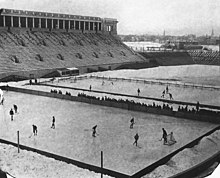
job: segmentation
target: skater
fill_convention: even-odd
[[[169,93],[169,89],[167,84],[166,89],[166,93],[168,94]]]
[[[103,82],[102,80],[102,87],[105,83],[104,80]]]
[[[169,94],[170,100],[173,100],[172,94],[170,92]]]
[[[162,130],[163,132],[162,139],[164,139],[164,146],[167,142],[167,133],[165,129],[163,127]]]
[[[137,132],[135,136],[134,135],[135,142],[134,140],[133,146],[135,144],[137,147],[137,142],[139,138],[139,136]]]
[[[9,113],[11,116],[11,121],[13,121],[13,118],[14,112],[12,108],[11,109]]]
[[[52,124],[51,128],[55,129],[55,117],[53,115]]]
[[[89,90],[91,91],[92,87],[90,84]]]
[[[133,129],[134,121],[134,117],[132,117],[132,119],[130,121],[131,125],[130,123],[130,129]]]
[[[3,105],[4,103],[4,97],[2,97],[2,99],[0,103],[0,105]]]
[[[15,105],[13,105],[15,113],[17,113],[18,108],[17,105],[13,104]]]
[[[92,128],[93,130],[92,136],[95,137],[96,137],[96,131],[97,125],[96,125]]]
[[[0,88],[0,104],[4,105],[3,104],[3,98],[4,100],[3,93],[3,92]]]
[[[34,136],[37,135],[37,126],[36,125],[32,125],[33,127],[33,132]]]
[[[161,98],[164,98],[165,92],[165,90],[163,90]]]
[[[139,97],[140,91],[139,87],[137,91],[138,95]]]

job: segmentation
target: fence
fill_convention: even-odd
[[[220,123],[220,119],[217,117],[220,115],[207,115],[189,112],[175,111],[169,109],[165,109],[156,107],[150,107],[145,104],[128,102],[124,102],[124,101],[120,102],[116,100],[112,99],[113,100],[103,100],[93,97],[84,97],[72,96],[60,94],[41,91],[27,89],[12,87],[7,86],[3,86],[2,89],[7,90],[18,92],[20,92],[30,94],[43,96],[68,100],[79,102],[85,102],[83,103],[93,104],[110,107],[114,107],[124,109],[149,113],[163,115],[171,116],[175,117],[201,121],[216,123]],[[220,107],[218,106],[204,105],[200,104],[200,107],[206,107],[210,108],[219,109]],[[189,103],[178,101],[176,101],[176,103],[188,105],[195,105],[196,107],[196,103]],[[135,96],[127,95],[123,95],[124,96],[134,97]],[[145,97],[136,97],[139,98],[147,98]],[[119,94],[118,94],[116,94],[121,96],[123,96]],[[169,100],[164,100],[167,101],[171,101]],[[163,99],[159,99],[157,100],[161,100]],[[170,102],[174,102],[173,100]],[[88,91],[90,90],[85,90]]]
[[[203,89],[201,90],[205,89],[216,90],[220,90],[220,87],[219,86],[203,85],[192,84],[188,83],[166,82],[150,80],[136,79],[132,79],[116,77],[116,78],[107,77],[103,77],[90,75],[90,78],[92,78],[104,80],[110,80],[121,81],[119,80],[123,81],[134,82],[138,83],[138,82],[146,84],[159,85],[166,85],[178,87],[188,88],[192,88]]]

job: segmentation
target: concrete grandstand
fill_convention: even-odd
[[[62,14],[58,14],[42,12],[25,11],[8,9],[1,9],[0,20],[0,75],[0,80],[3,81],[28,79],[30,76],[39,77],[43,77],[51,73],[60,68],[75,67],[79,68],[80,73],[114,69],[122,65],[123,64],[149,61],[135,53],[129,48],[121,42],[117,35],[117,20],[115,19],[81,16]]]

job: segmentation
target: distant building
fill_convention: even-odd
[[[118,23],[117,19],[107,18],[94,17],[90,16],[85,16],[65,14],[50,13],[46,12],[27,11],[23,10],[5,9],[0,9],[0,27],[7,28],[8,28],[9,31],[11,28],[27,28],[31,30],[48,30],[50,31],[61,30],[65,31],[78,30],[85,32],[104,33],[108,33],[114,35],[118,34],[117,33],[117,23]]]

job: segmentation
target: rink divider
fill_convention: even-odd
[[[124,109],[129,110],[142,112],[160,115],[172,116],[173,117],[182,118],[192,120],[215,123],[220,124],[220,120],[217,116],[197,114],[196,113],[177,111],[173,111],[169,109],[165,109],[154,107],[149,107],[146,105],[141,105],[143,104],[121,102],[116,100],[104,100],[91,97],[75,96],[71,96],[63,94],[59,94],[55,93],[40,91],[33,90],[21,88],[6,86],[2,86],[1,88],[4,90],[8,90],[12,91],[19,92],[41,96],[50,97],[59,99],[63,99],[72,101],[81,102],[89,104],[101,105],[102,106],[112,107]]]
[[[50,158],[54,158],[56,160],[60,161],[65,162],[68,164],[72,164],[78,167],[92,171],[97,172],[95,173],[100,173],[114,177],[121,178],[130,178],[130,176],[119,172],[104,168],[103,168],[93,165],[82,162],[62,156],[53,153],[47,152],[42,150],[27,146],[20,144],[19,146],[20,150],[24,150],[31,151]],[[0,143],[6,144],[9,145],[14,145],[12,146],[17,147],[17,143],[12,142],[7,140],[1,139],[0,138]],[[18,148],[14,148],[16,149]]]
[[[144,99],[149,100],[155,101],[168,103],[175,104],[184,105],[195,106],[198,104],[196,103],[187,102],[175,100],[162,99],[162,98],[147,97],[143,96],[131,95],[119,93],[108,92],[96,90],[92,90],[92,92],[96,93],[109,94],[109,95],[122,96],[132,98]],[[89,89],[85,89],[73,87],[59,86],[48,84],[36,84],[34,85],[45,86],[56,88],[68,89],[77,90],[84,92],[88,92],[90,91]],[[220,106],[209,105],[205,104],[200,104],[200,107],[205,108],[216,109],[220,110]]]

